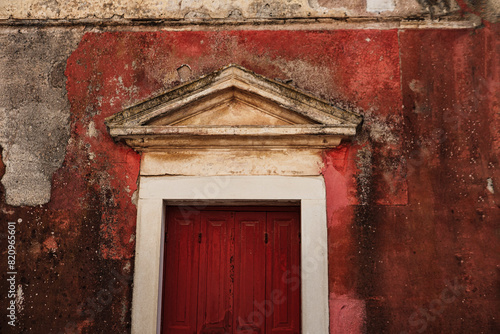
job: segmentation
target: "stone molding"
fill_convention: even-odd
[[[361,115],[332,106],[327,102],[301,91],[289,85],[266,78],[236,65],[230,65],[217,71],[168,91],[160,95],[124,110],[106,119],[110,135],[117,140],[123,140],[137,151],[143,152],[173,149],[194,148],[204,149],[229,148],[306,148],[329,148],[337,146],[342,139],[354,136],[362,121]]]

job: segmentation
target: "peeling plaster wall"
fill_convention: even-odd
[[[0,31],[0,85],[2,93],[0,97],[0,145],[3,149],[2,159],[7,168],[1,180],[5,189],[6,203],[12,205],[38,205],[50,201],[52,174],[62,165],[70,133],[70,111],[65,89],[66,78],[64,74],[67,58],[77,45],[82,33],[74,30],[25,30],[21,29],[17,31],[7,30]]]
[[[379,15],[386,16],[414,16],[431,12],[435,15],[442,15],[457,11],[461,8],[452,0],[435,1],[393,0],[344,1],[334,0],[307,0],[269,1],[260,0],[230,1],[200,1],[186,0],[182,1],[136,0],[100,1],[96,0],[80,1],[56,1],[36,0],[18,1],[6,1],[0,4],[0,18],[57,19],[77,19],[93,17],[98,18],[111,18],[115,16],[126,18],[161,18],[184,19],[209,18],[228,18],[239,19],[260,18],[335,17],[346,17]]]
[[[500,298],[497,287],[500,277],[499,123],[499,26],[485,15],[484,26],[477,29],[369,29],[297,31],[285,25],[278,30],[230,30],[219,27],[212,30],[171,31],[164,27],[119,27],[112,31],[98,26],[74,28],[69,20],[68,27],[30,26],[15,29],[4,25],[0,30],[0,142],[2,157],[0,161],[0,231],[1,309],[8,308],[7,253],[8,222],[16,222],[16,328],[11,327],[6,316],[0,318],[0,333],[129,333],[135,241],[136,191],[141,157],[123,144],[112,141],[103,122],[106,117],[159,92],[234,62],[263,75],[288,82],[342,107],[361,112],[365,119],[359,136],[324,154],[322,173],[326,181],[328,210],[330,333],[498,333]],[[62,4],[60,9],[51,2],[23,2],[25,7],[3,2],[9,17],[38,18],[89,17],[89,7],[97,17],[110,17],[114,13],[128,17],[158,15],[145,5],[139,9],[133,2],[114,2],[105,8],[102,2],[87,2],[88,8]],[[365,15],[366,3],[319,0],[303,4],[312,8],[331,8],[328,16],[345,6],[352,15]],[[447,2],[433,1],[395,2],[395,10],[372,16],[394,15],[406,2],[409,8],[440,8]],[[186,11],[174,10],[172,17],[198,11],[203,2],[184,3]],[[484,6],[459,3],[462,9],[483,15]],[[230,2],[218,5],[223,18],[229,11]],[[289,13],[274,6],[270,13]],[[390,6],[388,1],[373,1],[369,3]]]

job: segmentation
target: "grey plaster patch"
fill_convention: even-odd
[[[486,187],[488,191],[492,194],[496,193],[495,192],[494,189],[493,180],[490,176],[488,179],[487,177],[487,185]]]
[[[51,182],[53,174],[62,164],[70,133],[70,106],[66,96],[64,71],[67,58],[76,47],[82,35],[81,30],[53,29],[49,32],[42,29],[27,29],[25,30],[5,30],[0,33],[0,105],[0,145],[3,149],[1,158],[6,167],[1,183],[4,185],[7,204],[17,206],[25,205],[30,206],[45,204],[50,200],[51,190]]]
[[[302,1],[294,1],[292,0],[287,2],[279,1],[256,0],[252,2],[249,6],[249,12],[257,17],[261,18],[274,17],[292,17],[303,10],[302,9],[303,4]]]
[[[364,17],[370,16],[393,17],[412,17],[426,15],[430,12],[436,16],[448,14],[460,10],[455,0],[288,0],[284,1],[276,0],[181,0],[177,1],[149,0],[134,1],[126,0],[103,1],[97,0],[88,0],[84,1],[74,0],[59,1],[55,0],[17,0],[16,5],[11,4],[16,0],[0,2],[0,19],[61,19],[65,20],[78,19],[111,19],[115,18],[130,19],[150,19],[201,20],[209,18],[215,18],[220,19],[229,17],[233,19],[232,14],[249,19],[328,17]],[[480,8],[482,3],[494,3],[498,0],[465,0]],[[382,9],[372,13],[372,9]]]
[[[500,16],[500,1],[496,0],[465,0],[465,3],[473,10],[484,19],[493,23],[499,22]]]

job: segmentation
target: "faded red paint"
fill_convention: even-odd
[[[46,251],[50,251],[53,252],[57,251],[58,245],[56,239],[53,237],[49,237],[44,241],[43,245]]]
[[[23,220],[19,225],[18,258],[25,298],[25,306],[19,328],[21,332],[128,332],[130,323],[131,282],[136,212],[132,199],[139,169],[140,157],[124,144],[112,142],[104,125],[104,119],[125,107],[179,84],[176,69],[183,64],[190,64],[193,79],[230,63],[237,63],[266,76],[283,80],[292,79],[295,85],[340,105],[359,109],[366,117],[359,137],[325,154],[323,174],[326,182],[328,213],[330,314],[331,332],[397,333],[423,330],[427,333],[496,332],[499,326],[498,268],[500,249],[497,232],[500,228],[499,191],[491,192],[486,188],[488,177],[498,189],[499,175],[498,25],[474,30],[409,30],[297,31],[143,32],[87,33],[69,59],[66,68],[68,98],[71,104],[71,138],[63,165],[53,177],[52,200],[46,206],[14,209],[0,202],[1,222]],[[437,304],[445,306],[436,315],[431,312]],[[113,291],[109,302],[105,291]],[[5,168],[0,162],[0,176]]]
[[[366,317],[366,309],[365,302],[362,300],[352,298],[348,298],[344,296],[338,297],[331,293],[329,305],[330,309],[330,334],[343,334],[347,333],[352,334],[364,333],[364,320]]]

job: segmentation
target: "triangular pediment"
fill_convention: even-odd
[[[153,119],[146,122],[145,125],[182,126],[271,126],[306,124],[320,124],[316,121],[283,107],[272,101],[255,94],[233,87],[216,92],[178,109],[170,113],[163,113]]]
[[[302,139],[302,143],[309,142],[326,147],[339,142],[341,138],[353,136],[362,120],[360,115],[337,108],[322,100],[300,91],[289,85],[268,79],[235,65],[230,65],[220,70],[166,92],[158,96],[126,109],[106,119],[106,123],[113,137],[126,140],[128,144],[139,150],[157,145],[167,146],[170,138],[171,144],[180,145],[178,140],[183,139],[183,146],[192,146],[186,138],[193,135],[192,144],[201,138],[219,138],[219,145],[227,145],[229,141],[238,147],[237,139],[246,140],[250,139],[258,146],[259,138],[265,137],[266,146],[281,146],[286,138],[290,141],[294,136]],[[145,139],[149,143],[137,148],[134,143],[144,143]],[[315,136],[316,140],[308,140],[304,140],[308,136]],[[272,142],[274,137],[279,140]],[[211,141],[216,146],[217,142]]]

